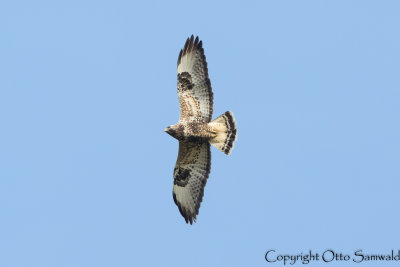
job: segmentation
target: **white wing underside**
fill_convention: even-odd
[[[179,152],[178,157],[174,171],[174,176],[173,197],[175,202],[186,221],[191,223],[195,221],[203,198],[204,190],[211,167],[211,158],[210,145],[208,142],[199,144],[180,142],[179,145]]]
[[[194,40],[193,36],[187,40],[184,48],[180,53],[178,60],[177,72],[178,74],[178,96],[180,104],[180,120],[200,120],[208,123],[211,120],[213,111],[213,95],[210,81],[208,74],[207,64],[201,40],[199,43],[198,37]]]

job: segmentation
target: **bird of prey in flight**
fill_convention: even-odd
[[[232,112],[228,111],[211,121],[213,112],[213,94],[209,77],[206,59],[201,41],[193,36],[187,39],[183,49],[180,51],[177,64],[177,90],[180,106],[180,117],[179,122],[163,130],[179,141],[179,152],[174,170],[173,199],[185,221],[191,224],[196,220],[202,200],[206,183],[211,169],[211,157],[210,144],[228,155],[231,153],[237,136],[236,122]]]

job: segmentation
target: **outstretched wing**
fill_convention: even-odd
[[[190,222],[191,225],[195,221],[199,211],[200,205],[202,201],[204,190],[211,167],[211,158],[210,145],[208,142],[200,143],[195,143],[179,142],[179,151],[177,161],[174,170],[173,198],[175,203],[178,207],[180,212],[185,219],[186,223]]]
[[[197,36],[194,41],[193,34],[186,42],[184,47],[180,52],[178,59],[177,71],[178,80],[177,84],[178,92],[178,96],[180,104],[180,120],[194,120],[206,122],[210,122],[212,117],[213,109],[213,94],[209,77],[206,59],[202,45],[202,40],[201,42]]]

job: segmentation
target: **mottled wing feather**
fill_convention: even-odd
[[[211,167],[211,158],[210,145],[208,142],[202,143],[195,143],[179,142],[179,151],[177,161],[174,170],[173,198],[175,203],[178,207],[180,212],[184,218],[186,222],[191,224],[196,221],[196,217],[199,211],[200,205],[202,201],[204,190]]]
[[[202,45],[202,40],[201,42],[197,36],[194,40],[193,34],[186,42],[184,47],[180,52],[178,59],[178,63],[177,67],[178,77],[177,87],[178,91],[178,96],[180,104],[180,120],[193,120],[207,122],[211,121],[213,110],[213,94],[209,77],[206,59]]]

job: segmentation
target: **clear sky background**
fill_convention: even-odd
[[[153,1],[1,1],[0,8],[0,267],[175,266],[284,266],[265,262],[264,255],[268,249],[276,249],[278,253],[324,252],[327,248],[350,255],[359,248],[368,253],[388,252],[399,249],[400,118],[400,1],[390,1]],[[196,225],[185,224],[172,198],[173,171],[179,144],[163,131],[166,126],[177,123],[179,112],[176,90],[176,62],[179,51],[192,33],[203,39],[214,96],[214,118],[228,110],[234,111],[238,126],[238,138],[233,152],[229,157],[212,147],[212,168]]]

